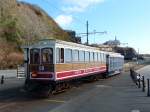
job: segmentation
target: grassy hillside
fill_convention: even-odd
[[[33,41],[38,40],[44,38],[55,38],[63,40],[70,41],[70,39],[67,33],[62,30],[52,18],[45,13],[42,9],[37,6],[21,2],[17,2],[16,0],[0,0],[0,65],[1,69],[3,66],[4,68],[8,67],[12,67],[18,63],[21,63],[21,60],[23,60],[23,56],[20,49],[19,49],[22,44],[28,41]],[[16,57],[18,58],[13,58]]]

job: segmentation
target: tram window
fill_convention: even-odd
[[[102,62],[101,53],[99,54],[100,62],[101,64]]]
[[[51,48],[44,48],[41,50],[42,62],[43,63],[53,63],[53,49]]]
[[[98,62],[100,62],[100,53],[98,53]]]
[[[104,57],[102,52],[101,54],[101,64],[104,64],[104,58],[102,57]]]
[[[104,52],[103,55],[103,64],[105,64]]]
[[[97,62],[99,62],[99,53],[97,53]]]
[[[56,48],[56,63],[60,63],[60,49],[58,48]]]
[[[104,53],[103,57],[104,55],[103,60],[104,58],[104,65],[106,62],[106,55]]]
[[[40,64],[40,49],[31,49],[30,52],[30,64]]]
[[[99,53],[99,61],[101,64],[101,53]]]
[[[86,51],[85,54],[85,61],[88,62],[89,62],[90,54],[90,53]]]
[[[93,62],[94,60],[94,53],[92,52],[90,52],[90,61]]]
[[[84,62],[84,51],[79,51],[79,60],[80,62]]]
[[[94,56],[94,60],[96,63],[97,59],[97,53],[95,51]]]
[[[72,61],[72,50],[70,49],[65,49],[65,62],[67,63],[71,63]]]
[[[57,48],[56,51],[56,62],[59,63],[64,63],[64,48]]]
[[[95,53],[93,51],[93,62],[95,59]]]
[[[73,50],[72,55],[73,53],[73,62],[78,62],[79,60],[79,51],[77,50]]]

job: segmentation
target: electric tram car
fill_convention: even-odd
[[[73,80],[76,79],[91,77],[91,76],[96,77],[105,76],[105,77],[113,75],[118,74],[123,70],[124,58],[123,56],[117,53],[100,51],[99,48],[93,47],[88,46],[80,44],[58,40],[50,39],[45,39],[31,45],[23,46],[24,52],[26,80],[25,84],[26,88],[30,90],[35,89],[35,88],[40,90],[46,88],[47,88],[47,90],[53,91],[61,88],[65,88],[66,85],[68,85],[68,82]]]

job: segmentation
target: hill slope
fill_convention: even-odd
[[[54,20],[45,13],[42,9],[37,6],[21,2],[17,2],[16,0],[0,0],[0,52],[0,67],[3,66],[7,65],[12,66],[13,64],[9,65],[11,61],[13,61],[11,58],[12,55],[17,57],[18,55],[19,60],[17,60],[16,59],[15,64],[19,63],[23,56],[22,55],[20,52],[19,47],[21,44],[27,41],[32,41],[44,38],[55,38],[64,40],[69,41],[71,40],[66,32],[60,28]],[[8,57],[10,59],[7,59],[7,55]]]

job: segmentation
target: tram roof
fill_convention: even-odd
[[[112,52],[102,51],[98,48],[97,47],[93,47],[82,44],[75,43],[61,40],[55,39],[41,39],[43,40],[33,41],[35,42],[31,42],[25,43],[27,44],[21,47],[24,48],[28,48],[41,47],[50,45],[54,46],[59,45],[64,45],[69,46],[75,48],[81,48],[94,50],[103,52],[103,53],[113,56],[117,55],[122,57],[123,56],[119,53]]]
[[[41,45],[41,47],[47,45],[54,45],[52,46],[59,44],[70,46],[75,47],[77,47],[89,49],[99,50],[100,52],[100,49],[96,47],[93,47],[82,44],[75,43],[61,40],[53,39],[41,39],[43,40],[39,40],[34,42],[25,43],[27,44],[22,47],[23,48],[27,48],[38,47],[36,46],[40,47]]]

